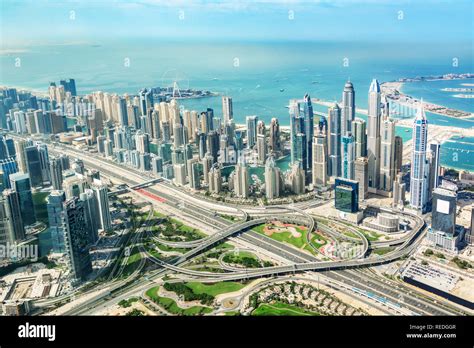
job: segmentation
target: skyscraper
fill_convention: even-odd
[[[27,171],[30,176],[31,186],[33,187],[42,185],[43,181],[39,152],[36,146],[27,146],[25,149],[26,163],[27,167]]]
[[[215,193],[217,194],[221,192],[222,188],[222,183],[221,168],[217,166],[213,166],[210,170],[208,174],[209,190],[211,193]]]
[[[98,232],[100,225],[99,214],[99,210],[96,198],[94,193],[92,189],[87,189],[82,193],[80,195],[80,201],[82,201],[84,206],[84,220],[86,227],[88,231],[89,244],[95,244],[98,239]]]
[[[270,147],[269,151],[272,152],[276,152],[280,151],[281,144],[280,137],[280,129],[279,122],[277,118],[272,118],[271,121],[269,131],[269,147]]]
[[[189,186],[193,189],[200,189],[201,185],[199,165],[199,162],[195,159],[190,159],[188,160],[188,164]]]
[[[399,136],[395,136],[394,153],[394,158],[395,174],[399,173],[401,171],[403,162],[403,139]]]
[[[290,126],[290,136],[291,158],[291,163],[296,163],[296,138],[297,134],[304,133],[304,118],[300,116],[300,109],[298,100],[292,99],[289,104]]]
[[[256,142],[257,132],[257,127],[258,117],[256,116],[248,116],[246,117],[247,135],[247,149],[251,149],[255,146]]]
[[[223,117],[224,123],[225,124],[229,123],[227,122],[233,119],[233,111],[232,98],[228,96],[222,96]]]
[[[27,173],[28,171],[27,165],[25,148],[27,147],[27,143],[26,140],[20,139],[19,140],[15,140],[15,145],[16,159],[18,166],[18,171],[22,172],[23,173]]]
[[[348,179],[353,180],[354,178],[354,167],[355,155],[354,138],[349,131],[342,138],[342,164],[341,162],[342,175],[341,175],[344,179]]]
[[[308,154],[307,153],[307,149],[306,134],[302,133],[297,133],[294,139],[294,157],[292,163],[299,163],[305,173],[308,168],[306,167]]]
[[[275,162],[273,156],[269,156],[267,160],[265,166],[265,170],[264,174],[265,178],[265,194],[268,199],[273,199],[279,197],[281,188],[280,187],[280,172],[279,168],[275,166]]]
[[[173,165],[174,175],[174,181],[176,185],[183,186],[186,184],[186,165],[182,163],[178,163]]]
[[[67,258],[71,273],[75,279],[83,279],[92,272],[92,265],[88,247],[89,243],[89,235],[88,230],[85,224],[84,204],[76,196],[63,202],[63,208],[61,212],[59,212],[62,223],[62,232],[64,235],[64,241],[66,248]]]
[[[380,173],[379,186],[380,190],[387,192],[392,192],[392,185],[395,178],[395,165],[394,161],[395,157],[395,122],[389,118],[385,118],[381,123],[380,136],[381,140],[380,151]]]
[[[110,213],[110,210],[108,196],[108,190],[107,185],[103,184],[102,182],[97,180],[98,181],[94,181],[92,188],[96,197],[97,201],[98,210],[99,214],[98,213],[100,224],[101,229],[106,231],[111,229],[112,225]]]
[[[306,189],[306,177],[305,172],[302,167],[302,164],[298,162],[294,162],[296,163],[292,164],[291,169],[288,175],[288,182],[292,192],[297,195],[304,194]]]
[[[439,170],[440,164],[440,150],[441,146],[438,142],[430,143],[430,149],[428,153],[429,173],[428,192],[428,196],[430,200],[432,191],[439,186],[440,182]]]
[[[245,199],[249,197],[249,174],[247,165],[244,159],[239,159],[239,163],[235,166],[234,175],[234,192],[237,197],[245,198]]]
[[[367,151],[369,170],[368,176],[369,180],[368,184],[369,186],[369,191],[376,192],[379,185],[380,165],[380,132],[381,112],[380,108],[381,94],[380,86],[377,80],[373,79],[369,89],[368,113],[367,144]]]
[[[48,145],[39,143],[37,146],[39,156],[41,172],[42,180],[43,184],[44,184],[51,181],[50,169],[49,162],[49,155],[47,146]]]
[[[207,152],[210,153],[213,158],[213,163],[216,163],[218,160],[219,149],[220,147],[219,135],[216,130],[208,133],[207,138]]]
[[[300,162],[304,171],[311,170],[312,164],[312,140],[314,132],[314,115],[310,96],[306,94],[303,99],[298,100],[294,99],[290,100],[289,110],[290,118],[290,134],[291,156],[291,163]],[[305,140],[302,148],[302,144],[297,141]]]
[[[18,172],[18,167],[16,162],[13,158],[9,158],[4,160],[0,160],[0,168],[3,174],[3,188],[11,188],[11,183],[9,178],[10,174],[12,174]]]
[[[209,181],[209,173],[212,167],[213,163],[214,163],[213,158],[209,153],[206,153],[204,157],[202,159],[202,164],[204,180],[206,184],[210,184]]]
[[[368,197],[368,159],[365,157],[358,157],[354,163],[355,169],[354,180],[359,183],[359,199],[364,200]]]
[[[425,115],[422,102],[417,111],[417,114],[413,124],[412,152],[411,161],[410,184],[410,203],[413,208],[424,211],[426,208],[427,200],[428,178],[428,170],[426,157],[427,145],[428,122]]]
[[[306,143],[305,150],[306,154],[305,163],[302,167],[306,170],[311,170],[312,164],[312,141],[314,133],[314,118],[313,109],[311,101],[309,94],[305,94],[303,99],[302,108],[304,119],[304,131]]]
[[[2,193],[0,196],[0,246],[5,246],[9,243],[11,244],[15,243],[15,235],[12,229],[12,225],[8,216],[5,204],[5,200]],[[0,256],[0,260],[4,257]]]
[[[339,177],[341,174],[341,111],[336,102],[333,106],[328,109],[329,127],[329,143],[328,150],[329,158],[328,175],[330,176]]]
[[[25,234],[24,227],[18,193],[11,189],[7,189],[3,191],[3,202],[5,211],[5,215],[8,221],[8,227],[9,241],[12,242],[23,240],[25,238]]]
[[[359,199],[358,194],[359,190],[357,181],[345,179],[337,178],[335,180],[335,208],[338,210],[349,213],[354,213],[358,211],[359,207]]]
[[[394,182],[393,187],[393,205],[396,207],[403,207],[405,203],[406,184],[403,181],[403,175],[402,173],[398,173]]]
[[[149,134],[138,131],[135,136],[136,142],[136,148],[139,153],[149,153],[150,151],[150,147]]]
[[[451,236],[455,235],[456,219],[456,207],[457,197],[456,192],[447,189],[441,188],[435,188],[433,192],[432,225],[431,226],[432,230],[439,231],[443,232]]]
[[[353,85],[350,81],[347,81],[344,87],[342,98],[342,112],[341,133],[343,137],[349,132],[353,132],[355,135],[355,131],[352,128],[352,122],[355,117],[355,93]]]
[[[367,157],[367,143],[366,126],[366,122],[360,118],[356,118],[356,119],[352,121],[352,135],[354,136],[355,148],[355,158],[362,157]]]
[[[28,174],[16,173],[11,175],[10,174],[11,185],[12,189],[17,193],[20,207],[21,217],[24,225],[27,226],[35,223],[36,221],[34,205],[31,191],[30,178]]]
[[[257,156],[259,163],[265,163],[266,158],[267,154],[267,147],[266,138],[264,134],[258,134],[257,137]]]
[[[312,183],[315,188],[318,187],[318,188],[326,186],[328,178],[327,175],[328,164],[327,161],[327,138],[324,134],[320,133],[313,137],[312,150],[312,161],[313,159],[312,168]]]
[[[76,86],[75,81],[74,79],[68,79],[64,80],[60,80],[60,85],[64,86],[64,91],[66,92],[70,92],[72,96],[77,96]]]

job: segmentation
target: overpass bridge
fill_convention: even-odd
[[[116,195],[120,195],[128,192],[132,190],[137,190],[145,188],[152,185],[163,181],[163,178],[159,177],[161,178],[156,178],[140,183],[130,186],[126,184],[121,185],[126,187],[113,191],[111,191],[107,194],[110,196]]]

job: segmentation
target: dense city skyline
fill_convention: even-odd
[[[354,345],[374,343],[440,343],[451,346],[472,337],[462,320],[474,316],[474,77],[472,70],[472,2],[441,0],[420,1],[330,0],[185,1],[143,0],[5,0],[0,8],[0,316],[18,316],[0,337],[20,344],[37,341],[85,345],[93,336],[96,344],[139,342],[149,339],[159,343],[248,344],[252,329],[251,343],[283,343],[292,348],[302,337],[311,344],[341,343]],[[264,327],[268,316],[280,316],[284,334]],[[194,316],[192,324],[178,318],[171,324],[180,331],[177,336],[168,328],[165,316]],[[238,325],[219,317],[240,316]],[[399,325],[386,316],[403,316]],[[198,317],[216,316],[211,324]],[[135,316],[149,316],[145,322]]]

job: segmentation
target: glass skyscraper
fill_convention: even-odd
[[[423,105],[421,105],[418,110],[416,117],[413,124],[413,137],[410,179],[410,204],[413,208],[425,211],[427,202],[428,178],[428,169],[426,157],[427,145],[428,122],[424,112]]]
[[[35,223],[36,221],[34,206],[31,189],[30,178],[28,174],[17,173],[10,175],[11,185],[12,189],[16,191],[18,195],[20,207],[21,217],[25,226],[27,226]]]
[[[338,178],[336,178],[335,183],[335,208],[338,210],[349,213],[354,213],[358,211],[358,193],[359,189],[358,187],[359,183],[357,181]]]

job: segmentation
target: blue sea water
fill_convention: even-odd
[[[403,77],[427,76],[454,73],[472,72],[472,51],[467,47],[453,43],[445,46],[442,51],[431,45],[398,43],[302,42],[295,41],[267,42],[167,42],[155,40],[121,40],[77,45],[32,46],[20,53],[0,54],[0,85],[17,86],[46,91],[49,82],[74,77],[80,94],[99,90],[117,93],[135,93],[143,87],[170,86],[176,79],[180,87],[215,91],[233,97],[234,117],[237,123],[243,123],[247,115],[256,115],[268,124],[272,117],[278,117],[281,125],[289,125],[288,106],[289,99],[300,98],[306,93],[323,100],[340,100],[345,81],[349,79],[353,82],[356,93],[356,106],[362,108],[367,108],[367,93],[372,77],[382,81],[391,81]],[[403,91],[418,98],[450,107],[473,112],[472,100],[453,98],[452,93],[439,91],[445,87],[459,87],[459,81],[428,81],[405,84]],[[199,110],[212,107],[217,115],[221,114],[222,107],[220,97],[180,100],[185,108]],[[460,120],[427,113],[430,124],[473,127],[474,120]],[[407,141],[412,134],[399,127],[396,132]],[[456,69],[452,65],[452,57],[458,57],[460,64]],[[326,107],[315,105],[316,111],[327,112]],[[14,67],[18,57],[21,63],[20,67]],[[473,156],[468,162],[474,162]]]

